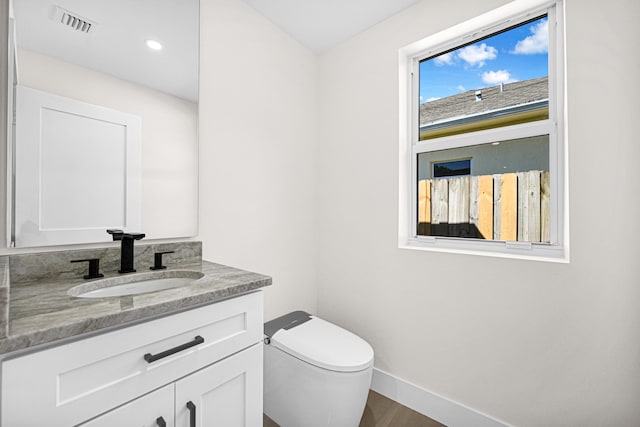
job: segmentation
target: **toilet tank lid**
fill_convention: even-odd
[[[360,371],[372,366],[374,353],[372,347],[364,340],[358,336],[336,325],[311,315],[309,320],[289,329],[281,329],[274,333],[270,339],[271,344],[299,359],[318,367],[334,371],[345,372],[353,372]]]

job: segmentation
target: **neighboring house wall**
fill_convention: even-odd
[[[431,152],[420,154],[418,164],[418,180],[431,178],[432,169],[431,164],[435,162],[449,161],[463,159],[471,159],[471,175],[487,175],[534,170],[549,171],[549,159],[548,138],[543,136],[513,141],[502,142],[498,145],[490,144]]]

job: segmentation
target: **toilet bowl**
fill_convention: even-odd
[[[358,427],[363,413],[371,381],[374,353],[372,347],[360,337],[331,323],[302,311],[296,311],[265,323],[264,372],[264,413],[282,427]]]

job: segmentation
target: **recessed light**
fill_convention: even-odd
[[[155,40],[149,39],[147,41],[146,39],[146,44],[150,49],[155,50],[161,50],[162,48],[162,44]]]

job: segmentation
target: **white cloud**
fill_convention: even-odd
[[[457,86],[457,90],[459,90],[461,92],[465,92],[466,90],[464,86],[460,85]]]
[[[448,65],[453,65],[453,52],[449,52],[434,58],[434,62],[437,66]]]
[[[518,41],[512,53],[517,54],[531,54],[544,53],[548,52],[548,19],[531,27],[532,35],[525,38],[525,39]]]
[[[431,97],[427,99],[426,102],[431,102],[442,98],[438,97]]]
[[[490,71],[482,73],[482,80],[484,83],[494,85],[502,83],[509,83],[515,81],[507,70],[500,70],[496,71]]]
[[[497,55],[497,49],[491,46],[488,46],[484,43],[478,45],[470,45],[462,48],[458,54],[459,57],[472,66],[476,66],[480,67],[484,66],[486,60],[496,59]]]

